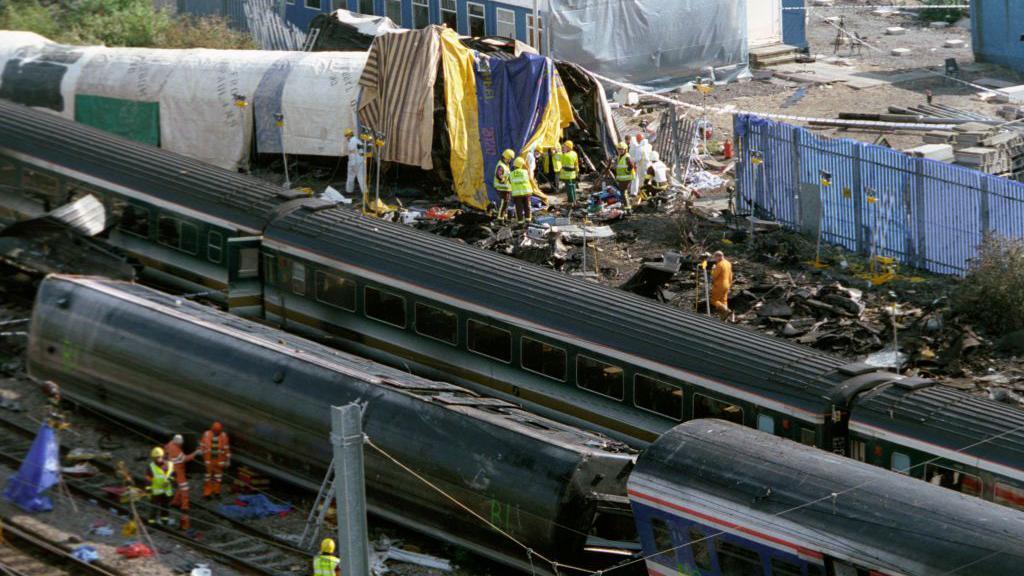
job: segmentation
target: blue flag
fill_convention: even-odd
[[[40,427],[36,437],[24,461],[16,474],[9,479],[4,491],[4,497],[26,511],[33,512],[51,511],[53,507],[51,499],[43,494],[60,480],[59,448],[54,430],[44,423]]]

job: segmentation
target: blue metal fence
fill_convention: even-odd
[[[816,234],[820,225],[823,241],[860,253],[892,257],[905,264],[943,274],[964,274],[985,235],[991,233],[1013,238],[1024,238],[1024,184],[958,166],[912,157],[888,148],[845,139],[826,139],[802,128],[749,115],[738,115],[733,122],[740,152],[736,186],[744,207],[753,204],[758,214],[778,221],[788,228]],[[821,184],[822,171],[829,175],[830,185]]]

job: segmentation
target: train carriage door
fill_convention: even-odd
[[[262,236],[229,238],[227,242],[228,261],[228,308],[231,313],[246,317],[261,317],[263,310],[263,289],[259,265],[260,248]]]

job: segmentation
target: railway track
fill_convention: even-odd
[[[217,559],[244,573],[272,576],[296,576],[308,574],[312,555],[276,539],[270,534],[227,517],[201,502],[195,502],[190,512],[191,524],[202,529],[183,533],[175,528],[149,524],[149,530],[156,530],[170,537],[183,542],[207,556]],[[124,483],[116,478],[114,466],[98,461],[93,461],[100,473],[86,478],[65,477],[65,483],[72,492],[127,514],[131,513],[130,507],[122,503],[104,489]],[[3,413],[0,417],[0,428],[10,433],[0,434],[0,461],[15,467],[19,466],[32,443],[36,430],[25,423],[15,421]],[[149,508],[148,503],[141,501],[139,514],[144,517]]]
[[[3,529],[3,541],[0,545],[0,574],[7,576],[83,576],[87,575],[106,576],[128,576],[127,573],[107,567],[101,564],[81,562],[72,555],[70,551],[45,537],[25,527],[12,524],[8,519],[0,518]]]

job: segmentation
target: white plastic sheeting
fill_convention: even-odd
[[[604,0],[597,2],[586,0],[550,0],[552,57],[573,62],[589,70],[622,81],[649,86],[679,85],[698,75],[706,76],[708,67],[715,69],[717,80],[730,79],[747,73],[747,0]]]
[[[358,81],[366,60],[366,53],[220,50],[170,50],[64,46],[47,41],[38,35],[0,31],[0,97],[39,107],[52,109],[74,120],[74,95],[88,95],[159,104],[161,147],[229,169],[247,165],[255,138],[255,149],[261,153],[281,153],[282,140],[287,154],[335,156],[344,153],[344,129],[356,127],[355,111],[358,98]],[[236,106],[236,95],[245,97],[246,107]],[[276,115],[283,114],[283,127],[278,126]]]

